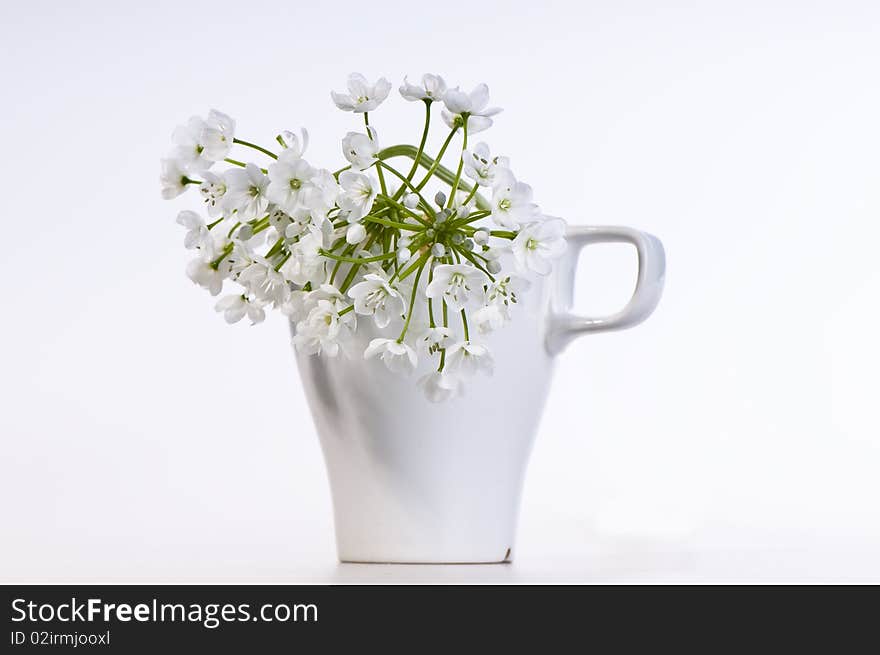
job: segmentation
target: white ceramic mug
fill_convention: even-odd
[[[490,347],[496,363],[493,377],[477,376],[468,382],[465,394],[443,403],[431,404],[415,384],[421,370],[408,379],[392,373],[377,359],[297,355],[299,369],[325,456],[333,499],[338,557],[344,562],[421,563],[490,563],[511,561],[524,474],[552,375],[554,358],[573,339],[581,334],[632,327],[649,316],[661,297],[666,261],[660,241],[651,235],[626,227],[569,227],[567,235],[568,251],[549,276],[522,296],[511,322],[482,340]],[[586,245],[604,242],[632,243],[638,251],[638,281],[632,298],[621,312],[601,319],[572,315],[574,276],[580,250]],[[355,335],[355,348],[362,351],[377,334],[369,321],[362,321]]]

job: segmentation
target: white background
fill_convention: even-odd
[[[880,5],[870,2],[542,2],[190,2],[5,3],[0,11],[3,263],[0,561],[0,581],[330,582],[353,581],[880,581],[880,421],[877,417],[880,303]],[[236,117],[240,137],[268,143],[278,130],[306,125],[311,133],[310,161],[334,169],[340,160],[339,140],[356,119],[334,109],[328,95],[353,69],[394,81],[430,70],[468,87],[485,80],[504,112],[484,138],[509,156],[546,211],[577,223],[632,225],[659,235],[668,250],[666,294],[653,318],[635,330],[580,339],[562,356],[526,481],[515,564],[495,567],[379,567],[336,564],[327,477],[280,316],[259,327],[225,326],[207,295],[187,281],[177,211],[196,200],[160,201],[157,166],[176,124],[213,106]],[[579,309],[609,313],[625,302],[634,281],[634,259],[625,246],[590,249],[579,271]],[[373,119],[385,144],[418,140],[422,110],[393,94]]]

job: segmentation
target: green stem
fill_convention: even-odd
[[[412,317],[415,300],[417,293],[419,280],[423,270],[427,262],[426,258],[419,268],[414,282],[406,320],[401,333],[397,340],[398,343],[402,343],[408,329]]]
[[[384,202],[389,204],[402,213],[418,221],[423,225],[428,226],[432,224],[422,217],[410,210],[408,208],[389,197],[381,194],[377,197]]]
[[[454,178],[454,173],[440,164],[424,152],[419,160],[419,166],[428,169],[432,169],[432,174],[447,184],[451,185]],[[399,144],[385,148],[378,153],[377,157],[382,160],[390,159],[395,157],[402,156],[415,159],[417,152],[416,147],[406,144]],[[488,201],[481,194],[476,193],[475,197],[477,206],[480,210],[489,211],[491,207]],[[466,191],[471,191],[473,187],[467,183],[460,183],[460,188]]]
[[[464,334],[465,341],[469,341],[469,334],[467,318],[465,309],[461,309],[461,315]]]
[[[377,172],[381,190],[382,190],[382,193],[387,195],[387,190],[385,181],[383,173],[381,168],[377,168]],[[369,128],[369,112],[364,112],[364,121],[368,137],[372,140],[372,136],[371,132]]]
[[[416,155],[413,160],[412,166],[406,178],[407,181],[411,181],[418,169],[419,163],[424,152],[424,149],[429,131],[431,114],[432,99],[424,100],[426,108],[425,122],[423,132]],[[394,195],[395,200],[399,199],[403,193],[404,188],[402,186]]]
[[[230,158],[225,158],[224,161],[239,167],[245,168],[247,165],[246,163]],[[260,168],[261,172],[267,175],[268,170],[264,168]]]
[[[414,232],[424,231],[424,227],[420,225],[413,225],[389,220],[368,215],[363,218],[364,221],[398,229],[401,230],[416,231]]]
[[[403,176],[400,172],[381,160],[377,160],[377,170],[386,169],[400,179],[403,183],[402,188],[410,188],[419,198],[421,204],[426,210],[430,210],[431,207],[427,200],[421,195],[418,189],[413,186],[411,182]],[[398,202],[396,197],[391,197],[383,196],[384,199],[392,204],[397,208],[404,211],[423,223],[427,224],[422,218],[415,215],[407,208]]]
[[[442,145],[440,150],[432,166],[428,170],[425,176],[416,188],[420,190],[425,186],[435,171],[440,165],[442,158],[454,135],[458,129],[458,126],[454,126],[451,130],[448,136]]]
[[[321,250],[320,254],[330,259],[338,261],[356,264],[364,264],[389,259],[396,256],[396,253],[392,252],[385,253],[378,255],[365,258],[356,258],[337,255],[325,250]]]
[[[463,164],[464,152],[467,148],[468,134],[467,126],[468,120],[468,115],[463,113],[464,120],[462,149],[460,155],[459,162],[455,178],[452,185],[451,192],[448,199],[447,208],[451,208],[453,205],[454,199],[458,189],[463,168]]]
[[[272,152],[258,145],[237,138],[233,138],[233,143],[254,149],[265,154],[273,159],[277,160],[278,156]]]

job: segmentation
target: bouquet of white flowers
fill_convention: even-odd
[[[236,137],[234,120],[213,109],[206,118],[193,117],[173,131],[174,152],[162,162],[162,197],[172,199],[193,186],[200,192],[209,221],[194,211],[181,211],[176,220],[187,229],[184,245],[199,252],[186,271],[192,280],[217,296],[228,279],[239,287],[215,305],[230,324],[247,316],[252,323],[263,321],[268,305],[278,309],[295,323],[294,345],[300,352],[336,357],[362,320],[372,321],[386,336],[373,339],[362,354],[365,358],[379,357],[393,372],[413,373],[421,356],[435,359],[436,366],[419,380],[429,399],[439,402],[460,392],[464,378],[480,370],[492,371],[491,353],[474,338],[503,326],[532,275],[546,275],[565,248],[563,219],[544,216],[532,199],[532,187],[515,179],[506,157],[492,156],[487,144],[468,145],[470,136],[491,126],[499,108],[489,107],[488,87],[482,83],[468,93],[448,86],[440,76],[425,74],[420,85],[404,82],[399,90],[404,99],[425,105],[424,127],[418,147],[402,144],[382,149],[369,115],[387,98],[391,85],[384,77],[371,85],[360,73],[349,76],[347,93],[331,93],[337,108],[364,116],[363,132],[348,132],[341,142],[347,165],[334,172],[313,166],[303,157],[309,141],[307,131],[278,133],[278,152]],[[435,102],[442,104],[441,116],[450,131],[434,159],[424,152]],[[450,170],[440,163],[458,134],[462,140],[456,164]],[[260,154],[262,165],[230,157],[234,145]],[[388,160],[405,155],[413,161],[402,171]],[[219,161],[231,166],[222,172],[213,168]]]

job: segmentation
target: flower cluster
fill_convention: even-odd
[[[328,356],[351,355],[359,320],[377,335],[358,356],[380,359],[391,371],[412,374],[424,359],[435,363],[418,381],[430,401],[443,401],[460,393],[465,379],[481,371],[492,373],[493,359],[480,337],[503,326],[532,276],[548,274],[565,248],[563,219],[545,216],[533,201],[531,187],[515,177],[507,157],[494,156],[486,143],[469,144],[469,136],[489,128],[500,109],[489,106],[489,88],[482,83],[469,92],[448,87],[441,76],[425,74],[419,84],[405,80],[398,90],[405,100],[424,104],[425,120],[419,146],[399,145],[382,149],[369,117],[389,96],[391,85],[384,77],[372,84],[360,74],[350,75],[346,91],[330,94],[338,109],[363,115],[364,128],[346,133],[341,145],[347,165],[335,171],[316,167],[307,160],[308,132],[280,132],[274,150],[238,138],[232,118],[212,109],[206,118],[193,117],[173,132],[174,151],[161,162],[162,197],[171,199],[194,187],[204,206],[203,214],[185,209],[176,219],[185,229],[184,246],[197,252],[186,271],[191,280],[217,297],[229,281],[237,288],[215,304],[228,323],[264,321],[267,306],[279,310],[295,323],[294,345],[300,352]],[[425,152],[434,104],[441,105],[441,117],[450,130],[435,158]],[[462,140],[452,170],[441,163],[457,136]],[[231,157],[235,145],[259,156],[260,163]],[[402,171],[388,162],[403,155],[413,160]]]

